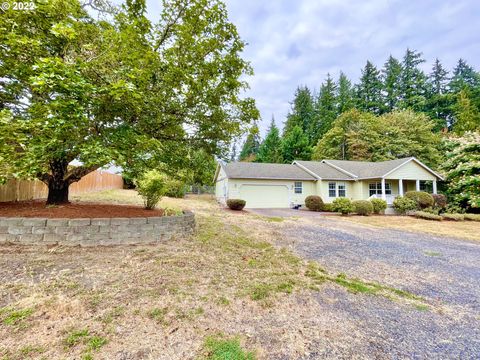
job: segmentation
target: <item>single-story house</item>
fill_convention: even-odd
[[[390,206],[395,197],[411,190],[419,190],[437,193],[437,180],[443,180],[442,176],[425,165],[414,157],[409,157],[390,161],[374,162],[335,160],[309,161],[295,161],[291,164],[249,163],[247,162],[219,163],[214,178],[216,189],[215,193],[218,201],[224,203],[229,199],[245,199],[247,208],[286,208],[304,204],[305,198],[310,195],[319,195],[325,203],[331,203],[336,197],[346,197],[354,200],[367,199],[375,197],[385,199]]]

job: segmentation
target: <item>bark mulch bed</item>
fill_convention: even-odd
[[[104,218],[127,217],[154,217],[163,216],[163,209],[147,210],[139,206],[125,205],[97,204],[93,203],[72,203],[63,205],[51,206],[47,206],[44,201],[23,201],[19,202],[8,202],[0,203],[0,217],[31,217],[54,218]]]

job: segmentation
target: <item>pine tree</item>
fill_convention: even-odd
[[[401,80],[402,68],[401,64],[399,60],[390,55],[382,70],[382,75],[384,95],[384,104],[387,111],[392,111],[398,107],[398,103],[400,99],[401,91]]]
[[[314,146],[318,141],[331,127],[333,122],[337,116],[336,95],[335,97],[336,87],[335,83],[328,73],[327,78],[324,83],[322,83],[317,100],[315,104],[315,116],[307,133],[311,145]]]
[[[337,110],[339,115],[353,108],[354,106],[354,93],[353,88],[351,82],[346,75],[342,72],[341,72],[336,86],[337,90],[336,94],[337,102]]]
[[[380,79],[380,73],[376,67],[368,60],[366,65],[362,71],[360,82],[357,86],[356,96],[357,98],[357,107],[362,110],[378,114],[382,111],[382,99],[381,97],[382,83]]]
[[[280,133],[278,128],[275,123],[274,117],[272,116],[270,127],[264,140],[260,146],[257,158],[257,162],[270,163],[283,163],[282,154]]]
[[[260,144],[260,139],[258,125],[255,123],[250,129],[246,139],[243,145],[239,158],[240,161],[252,162],[256,160],[256,157],[258,153]]]
[[[428,91],[425,111],[428,116],[436,122],[435,131],[439,131],[448,127],[448,123],[451,121],[452,115],[451,109],[454,98],[448,94],[447,82],[448,80],[448,71],[444,69],[438,58],[437,58],[434,63],[432,70],[428,77]]]
[[[309,140],[307,136],[299,126],[295,126],[290,132],[285,135],[282,141],[282,155],[284,163],[290,163],[295,160],[310,160],[311,158],[312,149],[309,144]]]
[[[455,106],[455,122],[453,125],[453,131],[458,134],[461,135],[468,131],[480,131],[480,113],[477,107],[470,101],[469,95],[468,88],[463,89],[457,95],[457,102]]]
[[[234,142],[231,149],[229,161],[232,162],[238,161],[237,160],[237,154],[236,143]]]
[[[467,87],[471,89],[476,88],[480,86],[480,75],[471,66],[467,64],[465,60],[459,59],[457,64],[453,71],[453,75],[451,80],[449,86],[452,92],[456,93],[462,90]]]
[[[402,94],[402,108],[411,108],[418,111],[423,109],[425,105],[426,95],[426,77],[422,70],[419,69],[419,65],[426,61],[422,58],[422,54],[413,50],[407,49],[403,59],[402,66],[401,86]]]
[[[296,126],[299,126],[303,131],[307,131],[309,128],[315,113],[313,99],[312,95],[309,89],[305,86],[306,87],[298,87],[295,93],[294,98],[292,105],[292,108],[287,117],[284,128],[284,134],[288,133],[292,129]]]

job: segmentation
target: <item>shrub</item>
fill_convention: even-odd
[[[385,200],[376,198],[374,198],[370,200],[370,201],[373,207],[373,211],[375,214],[379,214],[384,212],[385,211],[387,207],[387,203]]]
[[[366,200],[357,200],[352,202],[352,204],[354,208],[355,213],[359,215],[370,215],[373,211],[374,210],[373,205],[370,201]]]
[[[440,209],[431,207],[429,207],[422,210],[425,212],[427,212],[432,214],[439,215]]]
[[[394,199],[393,204],[394,209],[398,212],[402,214],[404,214],[408,211],[414,210],[418,207],[415,201],[411,199],[406,197],[399,196]]]
[[[447,220],[458,221],[463,221],[464,219],[464,214],[454,213],[445,213],[441,215],[443,216],[442,217]]]
[[[432,207],[434,204],[434,199],[431,194],[421,191],[409,191],[405,193],[405,197],[406,197],[412,200],[417,204],[417,208],[422,209],[429,208],[427,207]]]
[[[432,196],[434,200],[434,207],[440,208],[441,209],[445,209],[447,205],[447,199],[445,195],[441,194],[432,194]]]
[[[464,214],[464,219],[470,221],[480,221],[480,214]]]
[[[232,210],[242,210],[245,206],[246,205],[246,201],[241,199],[228,199],[227,202],[227,206]]]
[[[455,204],[448,204],[445,209],[445,212],[448,213],[463,213],[466,211],[463,208]]]
[[[137,191],[142,197],[144,201],[145,208],[150,210],[155,208],[155,207],[161,199],[164,194],[165,190],[166,180],[167,182],[166,176],[162,174],[157,170],[150,170],[145,173],[136,181]]]
[[[335,212],[339,212],[343,214],[344,215],[354,212],[354,208],[352,203],[350,199],[346,198],[336,198],[332,203],[332,210]]]
[[[324,205],[323,201],[320,196],[312,195],[305,197],[305,205],[309,210],[314,211],[322,211],[324,207]]]
[[[183,198],[185,195],[185,185],[182,181],[175,179],[168,179],[166,182],[165,187],[165,191],[164,195],[169,197],[176,198]]]
[[[332,212],[333,210],[333,208],[332,203],[324,203],[323,207],[323,211],[326,212]]]
[[[414,214],[415,217],[427,220],[433,220],[440,221],[442,220],[442,216],[437,215],[430,213],[422,211],[416,211]]]

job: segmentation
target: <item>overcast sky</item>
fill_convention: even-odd
[[[273,114],[278,125],[282,125],[289,110],[295,89],[301,84],[316,90],[329,72],[336,79],[341,69],[355,82],[359,79],[361,69],[368,59],[381,67],[389,55],[401,58],[407,47],[421,51],[426,59],[425,69],[428,73],[436,56],[450,71],[460,56],[480,71],[480,0],[414,0],[392,1],[370,0],[226,0],[230,19],[237,27],[241,36],[248,44],[244,56],[253,66],[255,75],[248,80],[251,88],[247,94],[255,99],[262,116],[261,130],[263,136]],[[150,17],[155,18],[160,10],[159,1],[150,0],[148,4]]]

